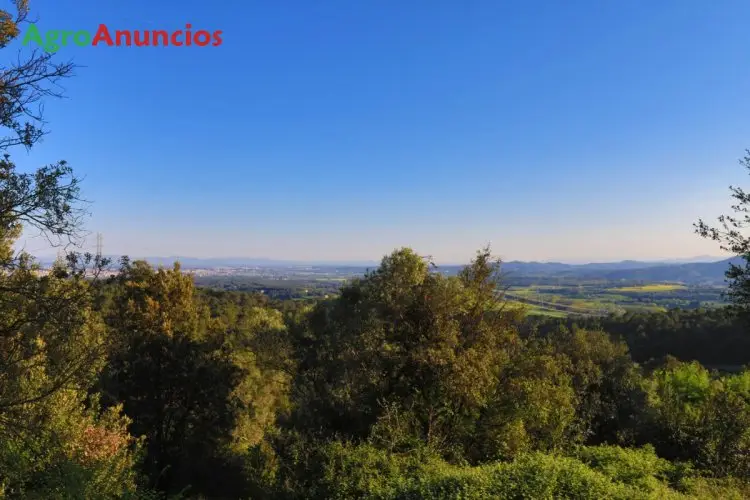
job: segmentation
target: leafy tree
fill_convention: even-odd
[[[745,317],[750,315],[750,238],[746,235],[744,230],[750,226],[750,193],[745,192],[741,187],[730,186],[730,191],[733,202],[731,208],[734,215],[723,215],[718,218],[719,225],[715,227],[710,226],[701,219],[695,224],[696,232],[703,237],[719,242],[721,249],[742,257],[743,263],[739,265],[731,263],[726,275],[729,282],[729,296],[733,303]],[[746,150],[746,155],[739,163],[750,172],[750,150]]]
[[[37,230],[53,242],[74,241],[81,228],[79,182],[65,162],[43,167],[32,173],[19,173],[7,152],[0,160],[0,319],[0,419],[7,427],[28,422],[24,415],[34,403],[40,402],[65,386],[84,385],[90,377],[100,351],[101,331],[87,306],[88,288],[79,278],[70,280],[60,266],[47,277],[39,278],[30,256],[24,253],[15,254],[13,247],[23,230]],[[54,89],[59,80],[71,75],[73,67],[69,64],[54,64],[50,54],[31,53],[28,58],[0,70],[0,124],[10,132],[0,139],[0,151],[15,145],[33,146],[44,134],[42,116],[32,108],[44,97],[58,95]],[[0,48],[4,48],[17,37],[29,11],[27,0],[14,0],[15,14],[0,9]]]
[[[291,370],[286,334],[286,329],[281,312],[270,308],[250,307],[240,311],[234,319],[227,322],[223,328],[226,333],[225,347],[230,353],[231,358],[235,365],[242,370],[243,377],[236,387],[233,394],[241,403],[242,408],[237,417],[237,421],[233,433],[233,449],[238,453],[245,453],[251,447],[260,443],[266,433],[273,430],[279,413],[288,410],[288,394]]]
[[[0,445],[0,497],[37,499],[56,498],[76,499],[81,498],[113,499],[118,498],[147,498],[147,492],[139,488],[139,478],[134,471],[139,452],[140,444],[127,433],[127,419],[122,416],[118,406],[101,413],[96,401],[85,401],[85,394],[74,390],[65,390],[56,392],[43,402],[47,419],[44,426],[36,426],[31,433],[22,428],[4,438]]]
[[[472,445],[467,447],[467,456],[474,462],[485,462],[513,458],[527,452],[537,450],[551,451],[562,450],[581,440],[576,431],[576,395],[566,359],[561,359],[548,350],[542,349],[526,349],[514,356],[502,372],[492,397],[477,418],[477,429]]]
[[[8,131],[0,140],[0,150],[5,152],[0,160],[0,442],[4,443],[0,471],[7,495],[76,496],[97,483],[103,497],[109,487],[102,483],[92,463],[83,463],[68,451],[82,437],[71,433],[74,429],[129,440],[120,428],[107,430],[109,416],[99,417],[92,409],[86,410],[84,403],[88,390],[102,365],[106,338],[104,326],[91,306],[91,286],[81,273],[73,273],[61,262],[44,277],[28,253],[15,253],[14,247],[22,232],[37,231],[53,244],[77,242],[81,232],[83,211],[79,181],[64,161],[29,172],[19,172],[7,151],[12,146],[32,147],[45,133],[43,115],[35,107],[44,97],[59,96],[57,83],[72,73],[72,64],[55,64],[49,54],[33,53],[0,70],[0,125]],[[16,14],[0,10],[0,48],[6,48],[20,33],[20,27],[28,15],[28,3],[24,0],[14,2]],[[114,482],[121,482],[121,494],[127,489],[129,471],[126,465]],[[131,464],[130,445],[117,448],[126,462]]]
[[[241,379],[242,372],[232,361],[231,356],[223,347],[220,339],[211,338],[206,329],[209,320],[195,298],[191,277],[180,272],[179,264],[170,270],[161,269],[154,271],[147,263],[139,261],[132,264],[125,258],[120,274],[115,279],[114,303],[108,307],[107,322],[116,337],[101,386],[109,404],[122,403],[125,412],[132,421],[130,432],[146,438],[144,467],[154,487],[167,492],[177,492],[189,487],[198,492],[217,494],[224,485],[216,483],[214,474],[223,469],[223,454],[230,443],[240,405],[234,391]]]
[[[750,378],[747,371],[741,374],[715,377],[697,363],[680,363],[672,360],[668,366],[655,371],[649,382],[650,386],[646,410],[649,417],[643,433],[663,457],[689,461],[719,477],[725,476],[748,477],[750,470]]]
[[[642,378],[639,370],[630,357],[627,346],[624,342],[614,340],[605,332],[574,327],[573,329],[560,328],[545,340],[553,350],[567,362],[563,362],[575,391],[577,408],[576,426],[583,440],[589,444],[614,443],[628,443],[633,441],[641,408],[645,401]]]
[[[337,299],[322,303],[314,309],[301,329],[294,336],[298,373],[294,389],[296,412],[294,421],[298,427],[330,436],[339,434],[353,439],[368,439],[377,428],[381,439],[388,440],[384,419],[398,413],[400,422],[407,422],[417,438],[449,456],[462,457],[468,437],[474,432],[475,421],[481,408],[487,404],[495,391],[500,373],[517,341],[515,326],[520,319],[519,312],[508,307],[498,293],[498,264],[492,260],[488,249],[479,252],[476,259],[457,277],[448,277],[430,271],[429,262],[408,249],[401,249],[384,258],[379,268],[344,288]]]
[[[23,259],[15,270],[0,277],[0,287],[4,288],[0,296],[0,346],[0,422],[9,428],[19,425],[28,425],[32,418],[34,406],[61,390],[75,387],[85,392],[92,383],[103,361],[105,338],[103,326],[91,309],[89,285],[80,278],[70,279],[59,266],[49,276],[37,277],[35,268]]]
[[[22,146],[30,148],[45,135],[46,131],[41,100],[50,97],[60,97],[62,93],[59,85],[62,80],[71,76],[75,68],[71,62],[57,63],[50,53],[34,51],[25,57],[17,58],[15,62],[0,69],[0,124],[9,132],[0,138],[0,150],[5,150],[13,146]],[[5,48],[21,34],[21,27],[26,23],[29,13],[29,0],[11,0],[16,12],[0,9],[0,49]]]

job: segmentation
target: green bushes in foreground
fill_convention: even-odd
[[[323,459],[319,480],[300,493],[299,497],[342,499],[352,498],[405,500],[410,499],[558,499],[562,498],[589,499],[644,499],[697,498],[746,499],[750,491],[729,480],[711,480],[700,477],[689,467],[659,458],[651,447],[628,449],[615,446],[581,447],[571,456],[555,455],[536,452],[522,454],[512,461],[476,466],[456,466],[418,452],[409,454],[391,454],[369,445],[356,446],[333,442],[322,448],[319,458]],[[290,491],[287,496],[296,496]]]

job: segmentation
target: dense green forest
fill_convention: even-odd
[[[728,270],[730,307],[559,319],[528,316],[528,307],[503,295],[502,265],[484,248],[458,274],[446,276],[409,248],[394,250],[377,268],[337,289],[335,296],[300,301],[248,291],[201,289],[178,266],[155,269],[144,262],[121,259],[118,274],[105,279],[98,276],[110,263],[96,255],[71,252],[44,275],[31,255],[13,249],[25,229],[39,231],[61,246],[81,239],[85,218],[80,182],[65,161],[24,173],[12,162],[9,151],[15,146],[33,147],[46,131],[30,106],[53,94],[44,85],[69,76],[73,66],[55,64],[49,54],[35,54],[2,72],[0,116],[8,134],[0,142],[5,152],[0,167],[0,497],[33,499],[298,498],[458,499],[479,498],[750,498],[750,371],[742,368],[750,361],[747,321],[750,309],[750,244],[741,234],[749,199],[739,188],[731,191],[741,218],[723,217],[717,230],[699,221],[696,232],[714,239],[745,260]],[[28,7],[19,0],[17,13],[2,15],[0,49],[17,37]]]

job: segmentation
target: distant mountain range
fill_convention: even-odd
[[[503,263],[502,269],[509,277],[523,277],[621,280],[626,281],[663,281],[719,285],[724,283],[724,274],[728,268],[730,262],[738,263],[742,261],[738,257],[720,260],[715,257],[702,256],[691,259],[678,259],[667,261],[644,261],[628,260],[616,262],[600,263],[572,264],[553,262],[535,262],[511,261]],[[175,257],[145,259],[157,265],[170,265],[177,259],[186,268],[249,267],[310,267],[361,268],[361,272],[377,267],[378,261],[360,262],[291,261],[257,258],[219,258],[207,259]],[[438,266],[442,271],[452,274],[460,270],[462,266]]]
[[[738,264],[742,262],[741,258],[735,257],[728,259],[710,262],[667,263],[659,262],[624,261],[611,263],[593,263],[575,265],[571,264],[526,262],[514,261],[503,264],[503,269],[509,276],[575,278],[584,279],[631,280],[655,282],[661,281],[680,282],[692,284],[722,284],[725,280],[725,273],[729,267],[730,263]]]
[[[692,259],[677,259],[665,261],[642,261],[628,260],[616,262],[600,263],[572,264],[553,262],[534,262],[514,261],[504,262],[502,268],[504,273],[513,278],[545,278],[596,279],[657,282],[662,281],[719,285],[724,283],[724,274],[728,268],[730,262],[739,263],[743,261],[738,257],[720,260],[715,257],[703,256]],[[186,269],[242,268],[247,267],[274,268],[298,268],[305,267],[328,268],[346,268],[356,274],[377,267],[379,263],[375,261],[364,261],[342,262],[277,260],[268,258],[197,258],[173,256],[171,257],[146,257],[145,260],[155,265],[170,266],[177,260]],[[448,274],[456,274],[463,266],[454,265],[440,265],[439,269]],[[43,263],[50,263],[52,259],[41,259]]]

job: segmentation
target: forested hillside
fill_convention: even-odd
[[[57,65],[49,54],[37,53],[0,73],[0,123],[7,131],[0,144],[0,276],[0,498],[16,499],[304,499],[453,499],[750,498],[750,386],[748,320],[750,308],[750,245],[740,232],[749,219],[722,218],[719,230],[699,222],[697,232],[722,244],[741,259],[728,270],[730,307],[559,319],[530,318],[527,306],[504,296],[503,266],[487,248],[479,250],[468,265],[447,276],[410,248],[394,249],[376,268],[336,289],[336,296],[297,301],[242,291],[199,289],[178,265],[157,268],[125,257],[115,264],[97,255],[68,252],[44,275],[32,256],[14,248],[24,230],[39,231],[63,250],[80,240],[85,228],[82,183],[64,161],[25,172],[11,161],[12,146],[33,148],[44,133],[43,122],[29,106],[54,94],[52,84],[71,75],[72,65]],[[26,1],[17,1],[18,12],[1,14],[0,49],[15,39],[27,13]],[[750,200],[740,189],[731,192],[741,214]],[[104,279],[101,272],[114,265],[115,275]]]

